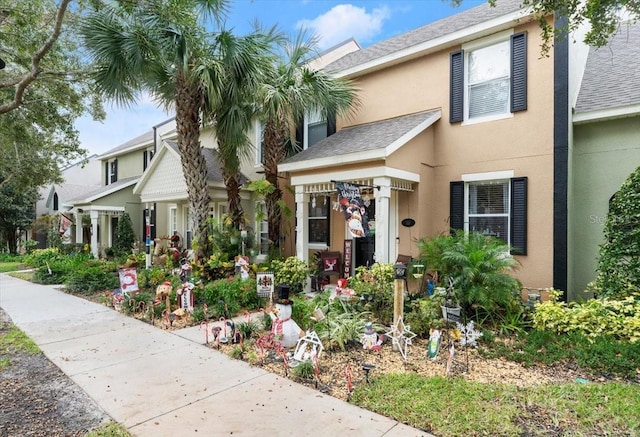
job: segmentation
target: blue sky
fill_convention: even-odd
[[[460,7],[452,7],[449,1],[433,0],[232,0],[225,27],[232,28],[239,34],[247,33],[256,19],[265,25],[278,24],[281,29],[293,35],[303,26],[318,35],[320,48],[327,48],[353,37],[363,48],[380,41],[408,31],[485,2],[487,0],[464,0]],[[80,119],[76,124],[83,147],[93,153],[101,154],[151,129],[153,125],[168,119],[170,115],[157,108],[151,99],[143,98],[138,104],[130,108],[118,108],[108,102],[104,105],[108,116],[103,122],[96,122],[88,118]]]

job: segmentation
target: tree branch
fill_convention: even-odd
[[[6,113],[19,107],[22,103],[25,92],[28,86],[34,82],[42,72],[40,66],[40,62],[51,49],[57,40],[61,33],[63,20],[68,6],[72,0],[62,0],[57,11],[55,21],[53,32],[43,45],[33,56],[32,61],[31,70],[24,75],[18,84],[15,85],[16,89],[13,101],[0,106],[0,114]]]

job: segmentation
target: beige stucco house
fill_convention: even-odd
[[[360,90],[361,108],[350,120],[337,120],[337,132],[312,144],[305,139],[305,149],[279,166],[279,170],[288,175],[295,192],[296,226],[296,256],[308,260],[315,251],[323,249],[345,253],[345,241],[351,245],[352,256],[344,260],[351,269],[374,261],[394,262],[400,254],[418,256],[415,239],[457,229],[482,231],[499,237],[515,248],[513,253],[521,265],[517,275],[525,287],[542,288],[553,286],[565,290],[567,282],[567,205],[570,93],[579,86],[579,75],[569,76],[569,45],[576,53],[572,61],[578,69],[587,57],[584,47],[567,39],[557,42],[547,58],[539,53],[542,42],[539,26],[519,0],[499,1],[496,7],[482,5],[344,56],[326,67],[338,76],[352,79]],[[334,208],[337,197],[334,181],[356,182],[370,203],[367,209],[375,229],[370,238],[350,238],[341,212]],[[317,124],[317,120],[306,120],[305,131]]]

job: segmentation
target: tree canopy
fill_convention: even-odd
[[[0,55],[6,66],[0,72],[0,186],[14,180],[20,184],[34,187],[61,180],[59,168],[87,154],[80,146],[74,120],[89,112],[96,118],[102,118],[103,112],[100,103],[96,98],[85,75],[88,66],[81,54],[80,47],[76,39],[78,11],[70,11],[71,0],[60,0],[58,4],[53,0],[5,0],[0,7]]]

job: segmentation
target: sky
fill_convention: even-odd
[[[464,0],[461,6],[455,8],[446,0],[237,0],[232,0],[225,24],[239,35],[249,33],[255,20],[266,26],[277,24],[281,30],[293,35],[303,28],[313,32],[319,39],[319,49],[326,49],[353,37],[363,48],[480,4],[487,0]],[[146,95],[136,104],[124,109],[105,101],[106,119],[101,122],[94,121],[89,117],[80,118],[76,123],[82,146],[92,154],[101,154],[139,135],[151,130],[153,126],[173,117],[160,108]]]

